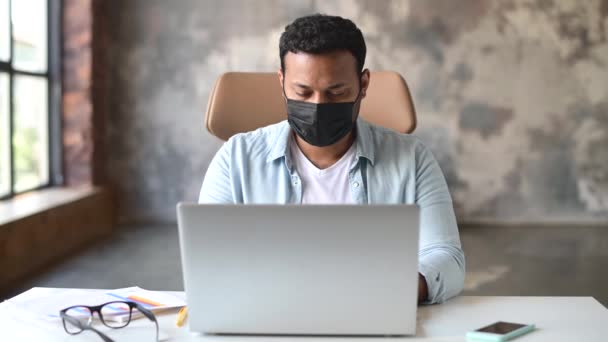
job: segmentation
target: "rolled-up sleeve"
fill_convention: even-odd
[[[419,271],[426,279],[428,290],[428,298],[424,303],[428,304],[435,303],[440,303],[459,294],[464,287],[465,269],[465,257],[461,246],[458,229],[451,198],[444,176],[438,164],[429,149],[421,143],[416,150],[416,204],[420,207]]]

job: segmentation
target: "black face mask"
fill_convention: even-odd
[[[291,127],[296,133],[300,137],[311,145],[322,147],[332,145],[351,132],[354,126],[355,113],[354,112],[355,106],[359,99],[360,91],[354,102],[328,103],[313,103],[302,101],[288,99],[284,92],[287,103],[288,121]]]

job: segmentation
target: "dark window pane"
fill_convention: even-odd
[[[0,72],[0,197],[7,195],[10,191],[10,157],[9,150],[10,146],[9,127],[9,77],[7,73]]]
[[[13,118],[14,122],[13,145],[15,169],[15,180],[14,189],[16,193],[48,183],[49,176],[48,143],[48,103],[47,80],[42,77],[15,75],[13,87],[14,105]]]
[[[47,0],[20,0],[16,1],[12,1],[13,45],[14,57],[13,66],[17,69],[31,71],[44,72],[47,68]]]
[[[10,24],[9,15],[9,0],[0,0],[0,60],[4,61],[8,61],[10,56],[10,31],[9,22]]]

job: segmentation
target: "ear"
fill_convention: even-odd
[[[363,70],[361,76],[361,98],[364,98],[366,95],[367,90],[369,86],[371,74],[369,70],[367,68]]]
[[[282,69],[279,68],[277,72],[278,78],[279,76],[279,81],[282,89],[284,89],[284,75]]]

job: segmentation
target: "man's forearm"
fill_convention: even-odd
[[[423,275],[419,273],[418,290],[418,303],[422,303],[428,299],[428,289],[425,277]]]

